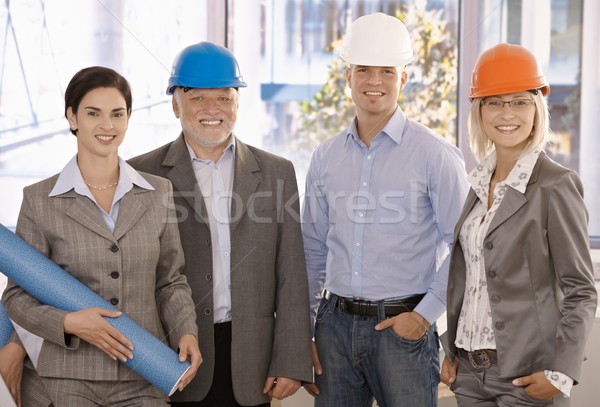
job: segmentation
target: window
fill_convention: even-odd
[[[150,150],[175,138],[180,131],[180,127],[171,110],[170,97],[165,94],[172,62],[177,52],[185,46],[206,39],[212,25],[207,18],[207,1],[115,0],[21,0],[17,2],[1,2],[0,7],[0,180],[2,187],[0,194],[0,223],[11,228],[15,226],[22,196],[23,187],[59,172],[76,151],[76,141],[69,131],[64,114],[63,93],[71,77],[80,69],[94,65],[109,66],[124,75],[131,84],[133,95],[133,110],[127,135],[120,149],[121,156],[127,158]]]

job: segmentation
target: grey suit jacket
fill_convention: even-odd
[[[269,397],[261,393],[267,376],[292,378],[307,381],[312,381],[311,339],[306,272],[299,218],[299,208],[297,186],[293,165],[287,160],[247,145],[236,139],[232,206],[231,239],[232,365],[233,386],[236,399],[240,404],[256,405],[268,402]],[[215,361],[214,346],[211,237],[203,197],[196,180],[187,146],[182,135],[175,141],[129,161],[136,169],[165,177],[173,183],[181,237],[186,259],[184,273],[188,278],[196,305],[200,347],[203,357],[203,363],[194,381],[181,393],[176,393],[171,399],[175,401],[198,401],[204,398],[211,386]]]
[[[17,234],[53,261],[108,301],[118,301],[117,307],[149,332],[177,349],[181,337],[188,333],[197,335],[194,306],[186,279],[180,272],[183,267],[184,259],[175,219],[175,211],[172,199],[172,188],[169,181],[149,174],[141,174],[156,189],[152,191],[135,186],[122,198],[114,233],[109,230],[94,203],[88,198],[71,191],[54,197],[48,196],[58,179],[58,175],[25,188],[23,201],[17,225]],[[99,349],[75,336],[64,334],[65,311],[41,304],[10,280],[3,299],[10,317],[21,326],[44,339],[38,362],[37,369],[40,376],[89,380],[123,380],[142,379],[124,365],[111,359]]]
[[[587,214],[583,199],[582,184],[576,173],[557,164],[542,152],[536,164],[524,195],[513,189],[508,189],[484,239],[484,251],[486,278],[497,347],[500,375],[508,379],[548,369],[565,373],[577,382],[580,377],[585,345],[594,319],[597,303],[588,239]],[[461,310],[465,286],[465,261],[458,234],[466,217],[478,198],[471,189],[456,227],[449,276],[447,306],[448,328],[446,350],[452,358],[456,353],[455,341],[458,318]]]

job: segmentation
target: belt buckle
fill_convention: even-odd
[[[491,366],[491,361],[489,355],[483,350],[478,350],[474,351],[468,352],[468,358],[473,368],[478,369],[489,369]]]

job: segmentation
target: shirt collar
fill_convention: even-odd
[[[235,151],[236,147],[235,136],[232,134],[227,145],[223,150],[223,155],[227,154],[231,152],[233,158],[235,159]],[[196,160],[201,161],[206,163],[207,162],[212,160],[206,160],[198,158],[195,153],[193,149],[184,137],[184,140],[192,161]]]
[[[519,158],[506,179],[498,183],[509,186],[521,193],[525,192],[529,180],[532,174],[534,167],[541,152],[541,148],[536,148],[531,152],[524,156]],[[491,177],[496,167],[497,157],[494,149],[486,158],[469,173],[468,180],[471,186],[479,196],[484,195],[487,200],[488,191]]]
[[[48,196],[57,196],[73,190],[77,193],[88,196],[89,190],[81,174],[77,161],[77,154],[67,163],[61,172],[56,183]],[[155,190],[138,172],[119,156],[119,181],[116,194],[120,195],[132,189],[134,184],[144,189],[151,190]]]
[[[397,107],[393,114],[384,127],[380,132],[387,136],[397,144],[401,144],[402,137],[407,119],[405,115],[399,107]],[[353,140],[357,143],[362,144],[358,136],[357,125],[357,117],[355,117],[350,126],[346,135],[346,144],[349,140]]]

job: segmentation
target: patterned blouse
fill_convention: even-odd
[[[462,307],[458,320],[457,335],[455,343],[457,347],[470,351],[482,349],[496,349],[496,345],[485,273],[485,268],[483,252],[483,243],[490,225],[501,203],[507,188],[511,187],[519,192],[524,193],[541,150],[538,148],[519,159],[505,180],[497,183],[495,187],[492,206],[488,209],[487,205],[491,178],[496,168],[496,154],[495,150],[480,164],[472,170],[468,177],[469,183],[479,199],[465,220],[459,234],[459,240],[464,253],[466,265],[466,284]],[[573,382],[571,378],[559,372],[545,371],[546,376],[551,383],[565,394],[569,394]]]

